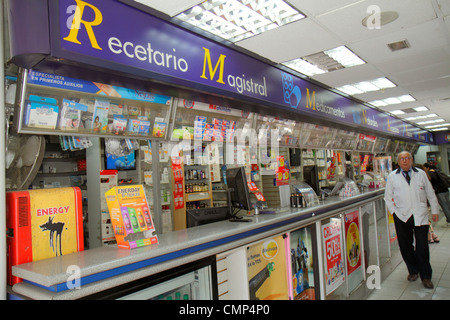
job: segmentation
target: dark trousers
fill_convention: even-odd
[[[417,226],[414,225],[414,218],[412,215],[406,223],[402,221],[394,214],[394,219],[398,241],[401,254],[408,270],[409,274],[419,274],[422,280],[427,279],[431,279],[432,275],[432,269],[429,260],[429,256],[428,235],[429,225]]]

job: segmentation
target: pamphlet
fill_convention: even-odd
[[[165,119],[161,117],[155,117],[155,120],[153,130],[153,137],[163,137],[165,136],[166,124]]]
[[[59,124],[59,128],[63,130],[75,130],[80,127],[81,117],[81,112],[87,112],[88,108],[86,105],[67,99],[63,99],[63,104]]]
[[[93,131],[99,133],[103,132],[107,132],[108,120],[109,104],[110,106],[109,100],[105,99],[96,98],[95,101],[95,106],[93,118],[92,127]]]

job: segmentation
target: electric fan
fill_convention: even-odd
[[[6,190],[10,191],[27,189],[28,187],[34,179],[42,163],[45,150],[45,140],[43,136],[33,135],[14,135],[16,134],[7,136],[7,143],[5,159],[6,173]]]

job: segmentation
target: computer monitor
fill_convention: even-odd
[[[244,167],[235,168],[227,169],[226,173],[227,187],[227,199],[229,210],[231,214],[231,218],[229,220],[232,222],[250,222],[250,219],[243,219],[242,217],[238,217],[237,214],[240,210],[244,210],[249,211],[253,208],[250,200],[250,196]]]
[[[215,207],[195,209],[190,209],[186,210],[187,228],[189,228],[202,225],[220,221],[229,219],[231,217],[228,206],[223,207]]]
[[[307,166],[303,166],[303,174],[304,180],[316,193],[316,195],[320,196],[320,189],[318,177],[318,172],[317,165],[311,165]]]
[[[290,163],[291,167],[297,167],[301,165],[301,149],[299,148],[289,148],[289,155]]]
[[[237,168],[233,168],[227,169],[226,173],[227,187],[229,191],[229,200],[228,200],[233,208],[246,210],[248,211],[252,210],[252,208],[247,181],[244,167],[239,167]]]

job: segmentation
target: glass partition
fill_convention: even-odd
[[[388,230],[388,222],[385,205],[384,199],[380,199],[375,202],[375,213],[377,229],[378,244],[379,256],[379,263],[381,268],[389,260],[391,256],[390,249],[390,238]]]
[[[19,117],[16,121],[19,132],[55,135],[112,137],[150,139],[165,139],[173,100],[171,97],[120,87],[29,70],[23,73],[21,79],[22,84],[19,105]]]

